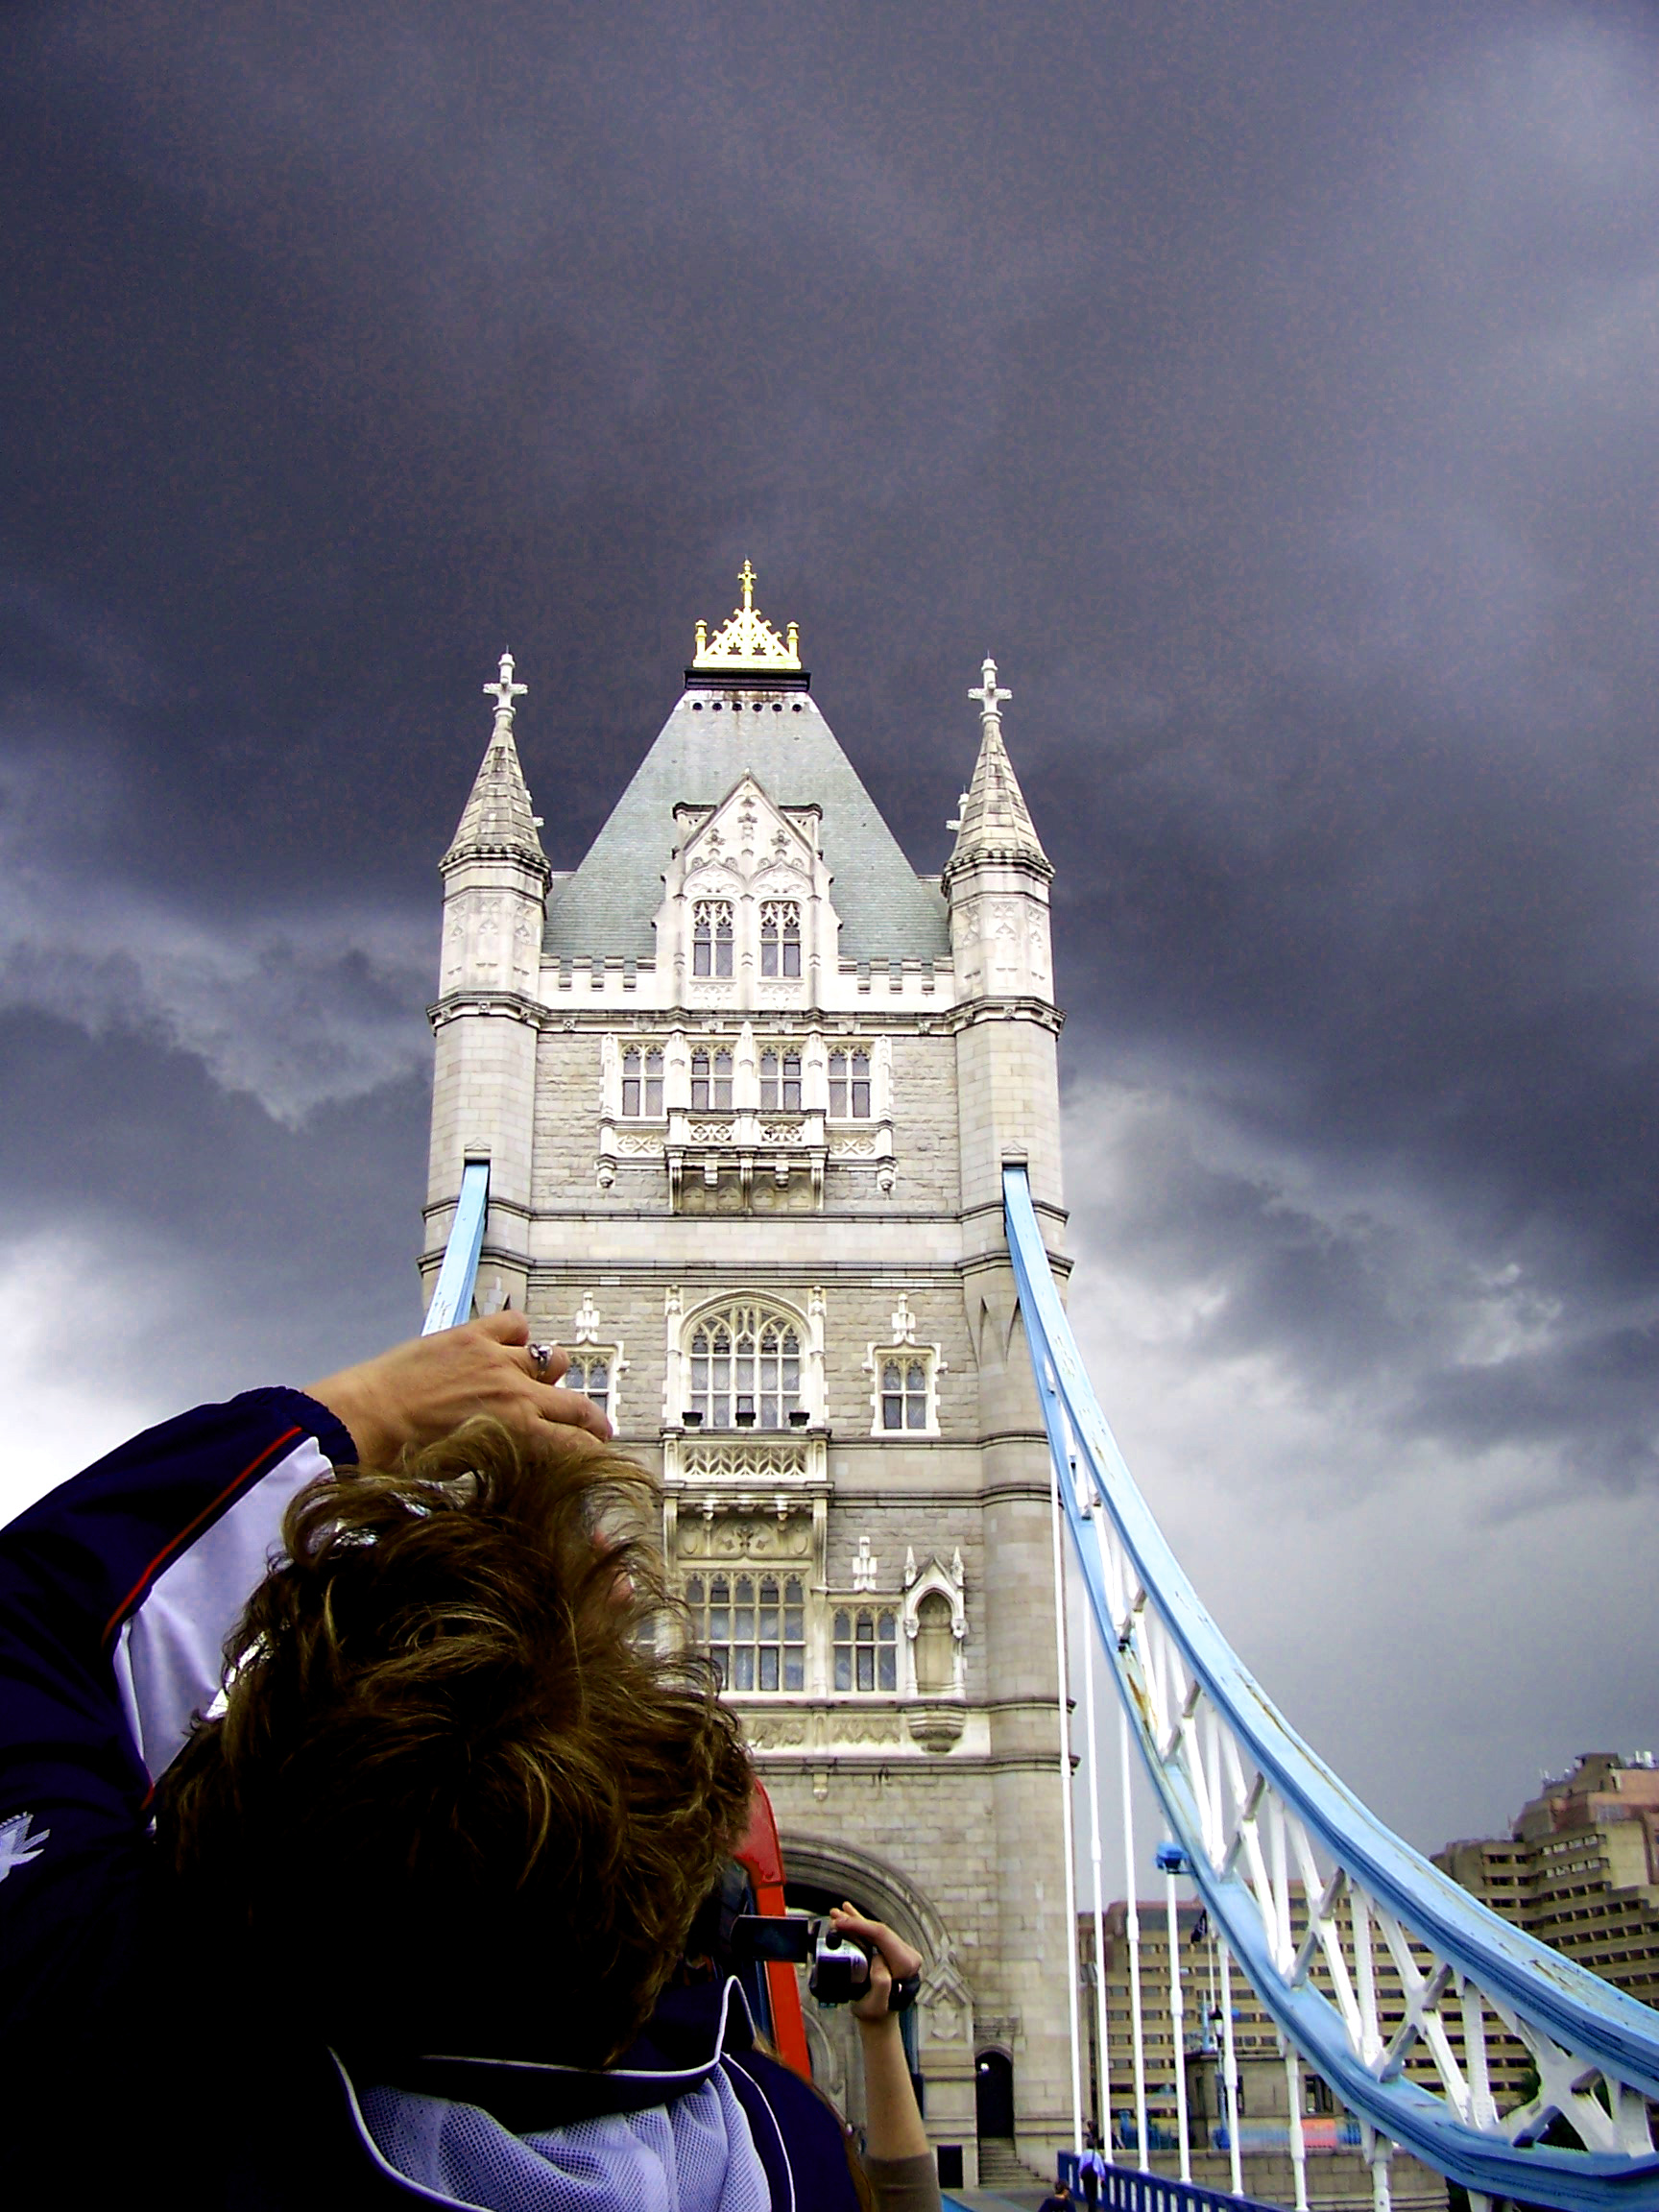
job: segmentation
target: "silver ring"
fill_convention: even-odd
[[[546,1343],[533,1343],[526,1348],[538,1379],[545,1379],[555,1347]]]

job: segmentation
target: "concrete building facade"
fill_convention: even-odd
[[[524,688],[504,658],[485,758],[446,855],[424,1270],[429,1296],[467,1161],[491,1164],[478,1310],[511,1302],[573,1355],[572,1380],[605,1402],[625,1449],[661,1472],[667,1560],[753,1743],[802,1900],[852,1897],[915,1938],[928,1961],[913,2048],[931,2136],[976,2176],[975,2062],[990,2053],[1012,2079],[1012,2134],[1038,2167],[1070,2133],[1065,1887],[1057,1807],[1048,1466],[1001,1220],[1002,1164],[1022,1158],[1059,1268],[1063,1224],[1048,864],[1004,747],[995,664],[980,670],[977,754],[942,878],[920,876],[900,849],[813,700],[794,624],[781,637],[756,608],[747,563],[740,604],[723,627],[701,626],[678,701],[580,867],[551,870],[519,760],[514,716]],[[857,2111],[842,2020],[808,2021],[821,2077]]]
[[[1565,1776],[1551,1780],[1515,1818],[1509,1838],[1455,1840],[1434,1856],[1434,1863],[1499,1913],[1649,2006],[1659,2004],[1659,1775],[1651,1755],[1582,1754]],[[1521,2085],[1530,2074],[1530,2062],[1517,2045],[1504,2069]]]

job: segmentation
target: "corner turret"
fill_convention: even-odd
[[[435,1086],[426,1214],[428,1228],[422,1269],[429,1292],[468,1161],[490,1161],[490,1205],[475,1298],[481,1312],[510,1302],[522,1310],[529,1267],[525,1229],[529,1205],[539,974],[549,869],[514,736],[515,703],[528,688],[516,681],[513,656],[502,653],[497,680],[482,687],[496,702],[491,738],[450,846],[443,857],[444,923],[439,998],[430,1013],[436,1040]]]

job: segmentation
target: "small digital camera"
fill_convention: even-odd
[[[855,2002],[868,1988],[872,1947],[851,1933],[838,1931],[828,1917],[781,1916],[743,1914],[734,1921],[732,1932],[733,1952],[740,1960],[809,1964],[808,1990],[817,2002],[827,2007]],[[891,1983],[887,2008],[896,2013],[914,2004],[920,1985],[919,1975]]]

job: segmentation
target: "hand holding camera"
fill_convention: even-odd
[[[821,1918],[742,1915],[733,1925],[733,1946],[739,1956],[758,1960],[783,1960],[809,1966],[808,1990],[819,2003],[829,2006],[850,2005],[854,2017],[868,2024],[898,2014],[913,2004],[920,1990],[921,1955],[882,1923],[861,1916],[847,1903]]]
[[[830,1914],[830,1930],[839,1941],[854,1943],[866,1959],[865,1987],[851,1994],[852,2016],[863,2023],[874,2023],[910,2008],[919,1993],[922,1955],[900,1938],[885,1924],[860,1916],[848,1902]]]

